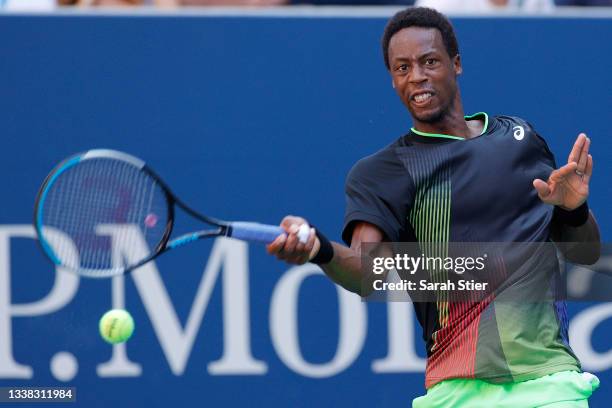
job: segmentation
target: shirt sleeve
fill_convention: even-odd
[[[386,150],[365,158],[356,163],[348,174],[345,187],[346,201],[346,207],[342,237],[346,244],[350,246],[354,228],[358,222],[364,221],[375,225],[383,231],[389,241],[399,241],[405,232],[407,220],[412,204],[414,192],[414,184],[410,175],[396,155],[392,147]]]
[[[529,122],[526,123],[530,130],[534,133],[536,141],[540,149],[543,156],[544,160],[548,165],[554,169],[558,168],[557,167],[555,158],[548,145],[544,138],[539,134]]]

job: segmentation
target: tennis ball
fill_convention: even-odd
[[[106,341],[111,344],[123,343],[129,339],[133,333],[134,329],[134,322],[132,317],[126,310],[120,309],[113,309],[106,312],[101,318],[99,322],[99,331],[102,338]]]

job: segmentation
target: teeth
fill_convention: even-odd
[[[431,93],[424,93],[415,96],[414,99],[416,102],[420,103],[428,99],[432,96]]]

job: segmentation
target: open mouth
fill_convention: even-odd
[[[415,105],[420,106],[425,105],[432,99],[433,95],[433,93],[429,92],[424,92],[412,96],[411,98],[414,103],[415,101]]]

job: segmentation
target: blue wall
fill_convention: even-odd
[[[193,310],[202,277],[213,276],[211,243],[197,243],[170,254],[122,282],[100,281],[58,276],[31,239],[30,223],[35,192],[48,171],[63,157],[97,146],[124,150],[147,160],[188,204],[218,217],[277,223],[286,213],[302,214],[335,239],[339,239],[344,205],[343,181],[353,162],[390,142],[410,127],[409,117],[392,90],[378,44],[386,20],[381,18],[80,17],[0,16],[0,161],[2,196],[0,211],[0,385],[76,385],[80,407],[106,406],[121,399],[121,406],[210,406],[248,404],[259,406],[408,406],[414,397],[423,393],[423,344],[408,305],[361,304],[356,297],[340,293],[321,275],[305,277],[297,297],[291,286],[314,269],[293,269],[266,256],[261,246],[245,247],[233,241],[219,242],[215,254],[223,256],[225,280],[215,282],[201,322],[193,319],[193,336],[181,334]],[[607,241],[612,235],[611,188],[612,152],[609,127],[612,87],[609,79],[611,19],[493,19],[455,18],[465,72],[460,83],[466,111],[525,116],[548,141],[560,164],[565,159],[577,134],[583,130],[591,137],[595,168],[590,202]],[[125,366],[106,376],[97,367],[110,359],[113,350],[97,336],[97,318],[123,300],[136,319],[137,331],[125,350],[130,361],[141,366],[132,377]],[[612,319],[609,311],[588,336],[587,359],[603,382],[594,397],[591,406],[602,407],[610,400]],[[233,370],[228,362],[216,371],[208,364],[218,360],[242,338],[250,356],[237,358]],[[388,355],[392,337],[405,357],[395,369],[372,364]],[[296,321],[300,346],[291,350],[281,335]],[[607,304],[573,304],[572,313],[602,310]],[[393,327],[397,330],[390,336],[388,307],[394,307]],[[195,227],[187,220],[179,224],[186,230]],[[60,381],[62,371],[70,381]]]

